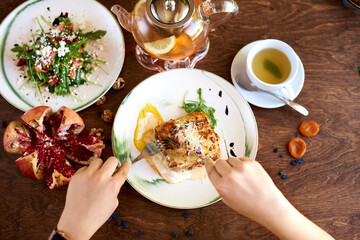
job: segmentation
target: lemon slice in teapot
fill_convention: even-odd
[[[159,40],[151,42],[144,43],[144,47],[146,51],[155,55],[159,55],[168,53],[169,52],[174,48],[176,40],[174,34],[173,36]]]
[[[138,2],[135,7],[133,12],[134,12],[135,17],[144,15],[145,13],[145,8],[146,0],[142,0]]]

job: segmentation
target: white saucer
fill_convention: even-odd
[[[245,90],[239,86],[235,80],[235,78],[239,73],[241,77],[248,77],[246,71],[246,61],[247,55],[252,46],[258,42],[263,40],[259,40],[248,44],[241,49],[237,54],[234,59],[232,63],[231,70],[231,76],[233,83],[236,88],[247,101],[253,105],[264,108],[276,108],[281,107],[285,105],[283,102],[267,93],[249,91]],[[302,62],[298,56],[299,63],[299,67],[298,72],[294,80],[290,83],[290,87],[293,89],[294,95],[290,97],[287,92],[283,91],[281,92],[278,90],[274,92],[287,98],[293,100],[298,96],[302,89],[304,84],[305,76],[304,68]]]

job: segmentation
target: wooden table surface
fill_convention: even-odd
[[[309,116],[304,117],[287,107],[268,109],[251,106],[257,121],[259,140],[259,145],[256,159],[262,164],[277,186],[297,209],[337,239],[360,239],[360,94],[360,78],[358,68],[360,64],[360,10],[356,11],[346,8],[340,0],[304,0],[252,1],[236,0],[240,7],[239,14],[210,34],[210,50],[206,57],[196,67],[216,74],[231,82],[230,69],[233,58],[242,47],[255,40],[273,38],[283,40],[292,46],[302,60],[305,70],[305,84],[296,101],[305,106],[310,112]],[[137,239],[138,230],[143,230],[142,239],[171,239],[173,230],[179,232],[179,239],[188,239],[185,235],[187,230],[194,230],[193,239],[277,239],[274,235],[258,224],[236,213],[220,201],[210,206],[197,209],[187,210],[189,218],[183,218],[184,210],[172,209],[158,205],[143,197],[126,183],[121,190],[117,211],[121,219],[128,220],[129,228],[119,227],[115,221],[105,223],[92,239]],[[64,205],[67,187],[54,190],[49,190],[44,182],[32,180],[23,176],[13,161],[19,156],[7,154],[1,147],[0,158],[0,239],[46,239],[58,220]],[[89,107],[79,113],[86,123],[86,131],[93,127],[102,127],[105,131],[106,139],[110,139],[112,126],[103,122],[97,113],[105,109],[117,110],[124,97],[139,83],[155,73],[141,67],[135,59],[135,42],[130,33],[123,30],[126,48],[125,60],[120,76],[126,80],[126,87],[115,94],[107,93],[107,102],[103,105]],[[320,124],[320,133],[312,138],[302,137],[308,145],[304,163],[295,167],[289,163],[292,159],[287,150],[287,143],[291,138],[299,136],[298,127],[303,120],[314,120]],[[20,118],[22,113],[0,96],[0,112],[1,120],[7,123]],[[0,5],[0,21],[24,1],[20,0],[1,0]],[[129,10],[132,10],[135,1],[115,0],[100,0],[108,9],[117,2]],[[111,146],[107,145],[103,155],[104,160],[112,154]],[[283,169],[290,178],[283,180],[278,174]],[[280,148],[280,153],[273,153],[274,148]],[[0,128],[0,135],[3,136],[4,128]],[[279,154],[284,154],[284,159],[279,158]]]

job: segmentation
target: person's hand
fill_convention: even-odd
[[[210,180],[222,198],[224,203],[236,211],[256,221],[266,227],[281,239],[333,239],[332,237],[304,216],[292,206],[275,185],[270,177],[260,164],[256,161],[248,158],[230,158],[226,160],[218,160],[215,162],[208,160],[205,166]]]
[[[104,164],[99,158],[92,161],[91,164],[80,169],[75,173],[70,182],[67,193],[65,206],[62,214],[57,226],[58,230],[63,232],[71,239],[89,239],[105,222],[115,210],[119,203],[117,196],[126,179],[128,173],[130,169],[131,163],[123,162],[121,166],[116,173],[114,173],[118,164],[118,160],[114,157],[109,157]]]
[[[226,160],[221,159],[214,162],[211,160],[207,161],[206,168],[209,177],[212,183],[221,196],[224,203],[236,211],[258,222],[260,218],[265,218],[264,214],[271,214],[270,210],[276,205],[280,203],[283,198],[282,194],[274,184],[270,177],[258,162],[248,158],[230,158]]]

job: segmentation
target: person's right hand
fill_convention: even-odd
[[[210,159],[205,165],[210,179],[214,186],[221,196],[223,200],[223,202],[236,211],[256,221],[261,220],[258,218],[264,218],[266,214],[271,216],[271,210],[275,205],[282,204],[284,198],[282,194],[274,184],[270,177],[258,162],[248,158],[230,158],[226,160],[219,159],[215,162]]]
[[[256,221],[266,227],[281,239],[333,239],[332,237],[304,216],[292,206],[275,185],[270,177],[260,164],[256,161],[248,158],[230,158],[226,160],[218,160],[215,162],[208,160],[205,165],[210,180],[222,198],[224,203],[236,211]]]

